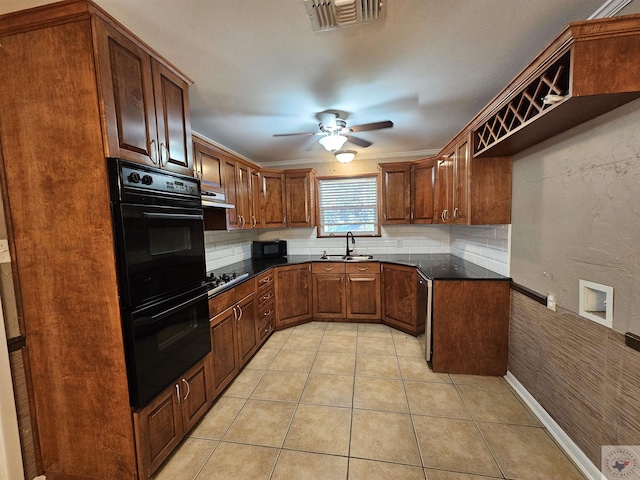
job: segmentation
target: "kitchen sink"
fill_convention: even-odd
[[[322,260],[344,261],[353,262],[364,261],[368,261],[373,259],[373,255],[351,255],[347,256],[343,255],[334,255],[324,254],[319,258]]]

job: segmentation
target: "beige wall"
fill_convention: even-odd
[[[556,292],[558,305],[578,313],[578,283],[580,278],[614,287],[614,329],[619,332],[633,331],[640,334],[640,99],[615,110],[551,139],[516,156],[513,165],[512,242],[511,272],[514,281],[542,294]]]

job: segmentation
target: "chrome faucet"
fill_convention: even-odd
[[[347,257],[352,253],[354,249],[352,248],[351,250],[349,247],[349,236],[351,236],[352,245],[355,245],[355,239],[353,234],[350,230],[346,235],[346,254],[345,256]]]

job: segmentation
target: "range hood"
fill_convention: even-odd
[[[226,197],[224,193],[215,192],[203,190],[201,193],[201,202],[203,208],[210,207],[224,208],[228,209],[231,208],[235,208],[235,206],[226,202]]]

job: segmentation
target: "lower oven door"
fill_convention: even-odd
[[[115,207],[114,215],[120,272],[121,295],[123,303],[128,307],[138,306],[159,299],[202,283],[206,275],[204,237],[203,214],[202,209],[192,209],[130,204],[120,204]]]
[[[209,322],[208,299],[206,291],[200,288],[194,291],[171,298],[142,309],[135,310],[123,316],[125,329],[127,353],[127,363],[132,407],[141,408],[209,352],[211,348]]]

